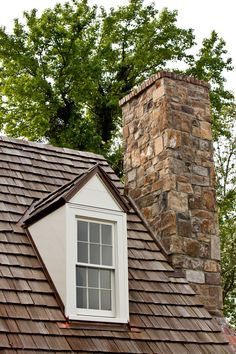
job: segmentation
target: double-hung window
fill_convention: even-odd
[[[114,285],[115,268],[114,259],[114,224],[112,223],[86,219],[77,219],[77,252],[76,275],[76,306],[82,314],[90,313],[95,315],[101,313],[112,316],[114,311],[115,304],[114,303]]]
[[[127,323],[129,318],[128,307],[128,276],[127,253],[127,233],[126,215],[123,211],[100,208],[68,203],[67,207],[68,213],[67,246],[67,289],[66,314],[70,319],[75,320]]]

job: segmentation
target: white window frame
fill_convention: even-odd
[[[84,217],[79,216],[78,218],[77,216],[77,221],[93,222],[97,223],[101,225],[103,224],[112,226],[112,258],[113,262],[112,266],[106,266],[98,264],[89,263],[81,263],[77,261],[76,266],[80,266],[86,268],[91,268],[100,269],[111,270],[111,292],[112,294],[111,299],[111,303],[112,309],[107,311],[103,310],[85,309],[81,308],[77,308],[80,314],[86,315],[101,316],[101,314],[106,317],[114,317],[115,315],[115,254],[114,249],[115,251],[114,243],[115,239],[117,236],[117,230],[116,223],[99,219],[84,218]]]
[[[65,312],[67,317],[72,320],[79,320],[105,322],[127,323],[129,319],[128,292],[128,271],[127,248],[127,223],[126,214],[122,211],[116,211],[107,209],[75,204],[71,203],[67,203],[66,206],[67,221],[66,242],[66,251],[67,257],[66,268],[66,282],[66,297]],[[78,264],[77,259],[77,222],[79,218],[109,223],[114,225],[113,253],[114,257],[114,277],[112,307],[112,311],[84,309],[76,309],[76,264]]]

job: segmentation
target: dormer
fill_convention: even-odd
[[[77,177],[48,196],[33,205],[24,221],[58,293],[64,305],[65,315],[71,320],[78,320],[122,323],[127,323],[129,318],[128,303],[128,273],[127,250],[127,223],[126,218],[127,204],[108,176],[98,164],[90,170]]]

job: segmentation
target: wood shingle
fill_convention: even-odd
[[[129,290],[130,321],[128,325],[79,322],[68,321],[65,317],[52,285],[47,276],[47,272],[39,257],[31,240],[19,222],[32,203],[46,197],[51,198],[57,189],[86,172],[98,163],[122,192],[120,182],[102,156],[18,140],[0,137],[0,307],[0,349],[1,353],[105,353],[156,353],[160,354],[231,353],[231,350],[217,323],[197,300],[194,292],[185,279],[175,276],[173,271],[161,249],[154,239],[143,221],[135,211],[131,202],[124,196],[124,204],[129,203],[128,226]]]

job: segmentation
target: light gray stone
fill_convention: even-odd
[[[186,277],[189,282],[198,283],[202,284],[205,283],[205,276],[203,271],[193,270],[186,270]]]

